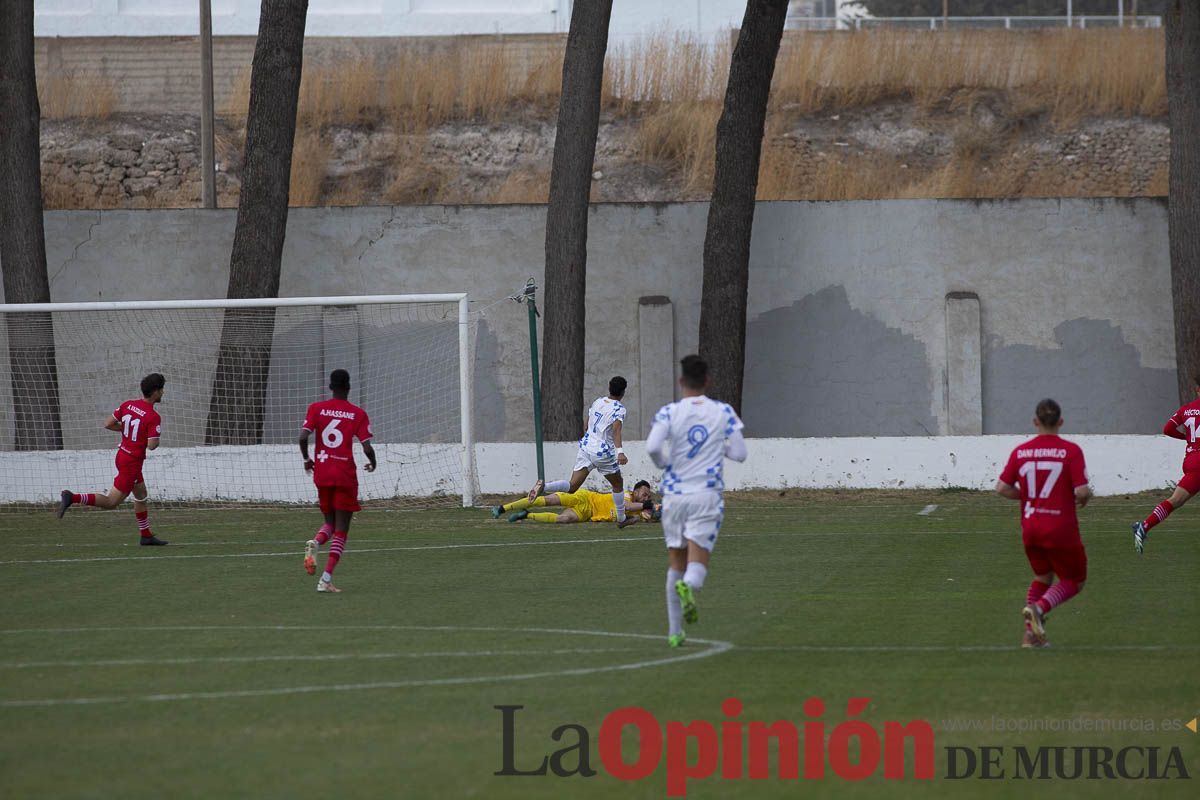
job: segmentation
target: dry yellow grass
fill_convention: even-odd
[[[322,184],[325,178],[327,151],[318,133],[298,130],[294,141],[289,186],[289,206],[296,207],[316,206],[320,200]]]
[[[1064,167],[1038,165],[1011,152],[1016,145],[1014,122],[1044,114],[1062,128],[1088,115],[1163,117],[1166,107],[1162,30],[1131,30],[955,31],[940,33],[896,30],[788,33],[785,38],[774,77],[758,190],[759,199],[843,199],[901,197],[996,197],[1131,193],[1166,194],[1166,166],[1149,176],[1112,172],[1084,181]],[[349,50],[342,60],[307,65],[301,87],[291,201],[295,205],[361,202],[545,202],[550,164],[520,167],[492,189],[463,181],[459,168],[429,164],[425,136],[432,128],[450,123],[554,118],[561,83],[562,48],[531,49],[516,39],[465,36],[444,48],[408,41],[380,61]],[[638,159],[670,171],[682,199],[704,198],[711,188],[716,129],[728,75],[729,47],[706,45],[686,36],[656,35],[633,45],[613,45],[606,61],[602,102],[607,113],[631,125]],[[782,135],[800,117],[863,107],[888,99],[905,99],[949,122],[954,153],[937,164],[909,167],[890,157],[817,157]],[[325,186],[330,126],[383,126],[412,140],[390,160],[383,182]],[[39,85],[46,117],[105,116],[115,108],[116,91],[94,76],[47,76]],[[236,125],[248,107],[249,73],[247,69],[221,107]],[[981,124],[975,110],[980,103],[1001,107],[1001,125]]]
[[[38,94],[42,118],[49,119],[85,118],[96,120],[107,119],[117,106],[117,93],[113,81],[97,73],[81,72],[52,72],[38,78]]]
[[[962,31],[935,34],[899,30],[792,34],[785,39],[773,83],[772,106],[803,114],[858,107],[894,97],[909,97],[926,106],[936,104],[958,88],[1022,91],[1066,120],[1081,114],[1163,115],[1166,109],[1163,38],[1161,29],[1112,30]]]

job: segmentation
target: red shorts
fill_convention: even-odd
[[[1178,487],[1188,492],[1189,495],[1194,495],[1200,492],[1200,471],[1190,471],[1185,473],[1178,483]]]
[[[353,512],[362,511],[357,498],[357,486],[317,486],[320,508],[323,514],[329,514],[336,511]]]
[[[1081,542],[1065,542],[1060,546],[1039,544],[1026,541],[1025,550],[1030,565],[1036,575],[1048,574],[1052,572],[1060,578],[1079,583],[1086,581],[1087,575],[1087,555]]]
[[[118,490],[128,495],[132,492],[135,484],[144,484],[144,478],[142,472],[143,460],[133,457],[122,451],[118,450],[115,461],[115,465],[117,469],[117,474],[113,481],[113,486]]]

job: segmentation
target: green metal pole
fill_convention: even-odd
[[[541,397],[539,370],[539,361],[537,337],[537,318],[538,314],[535,298],[536,286],[531,286],[526,288],[526,299],[528,308],[532,382],[534,424],[536,451],[537,470],[538,480],[545,481]]]

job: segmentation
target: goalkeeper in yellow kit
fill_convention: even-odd
[[[510,511],[508,522],[517,522],[526,519],[547,523],[614,522],[617,513],[611,492],[595,492],[582,488],[574,492],[559,492],[537,497],[532,501],[525,498],[491,508],[493,517],[497,518]],[[658,518],[658,512],[653,500],[650,484],[640,480],[626,496],[625,509],[627,519],[644,519],[648,521]],[[531,510],[544,508],[548,510]]]

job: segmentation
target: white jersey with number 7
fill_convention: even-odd
[[[706,492],[721,492],[724,488],[723,463],[727,453],[727,442],[745,426],[730,405],[701,395],[682,399],[662,407],[657,414],[647,441],[647,450],[653,460],[664,469],[660,490],[665,495],[682,495]],[[740,453],[728,452],[729,456],[739,461],[745,458],[744,445]]]

